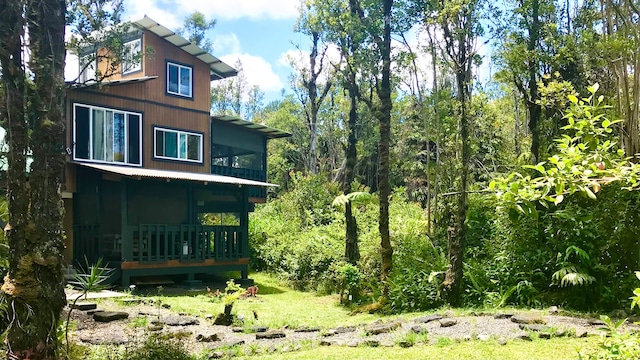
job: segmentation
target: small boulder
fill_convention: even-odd
[[[380,323],[377,324],[375,323],[365,327],[365,331],[367,335],[375,335],[392,332],[401,326],[400,322],[392,322],[390,323],[384,323],[380,324]]]
[[[80,339],[83,342],[93,345],[122,345],[127,343],[128,339],[121,334],[103,333],[102,334],[90,336],[81,336]]]
[[[444,313],[444,317],[451,318],[451,317],[455,317],[456,315],[454,311],[452,310],[446,310]]]
[[[512,313],[498,313],[494,315],[494,319],[508,319],[513,317],[515,315]]]
[[[503,337],[499,337],[501,338],[498,338],[497,342],[498,344],[503,346],[507,344],[508,342],[509,341],[505,338]]]
[[[157,320],[153,320],[152,323],[156,324],[161,323],[170,326],[181,326],[198,325],[199,323],[198,319],[192,317],[180,316],[167,316]]]
[[[377,340],[365,340],[364,342],[363,340],[363,345],[369,347],[378,347],[380,346],[380,342]]]
[[[410,331],[417,334],[421,333],[425,333],[429,331],[427,329],[423,327],[418,325],[415,325],[410,328]]]
[[[320,331],[320,328],[318,327],[314,327],[300,326],[302,327],[298,327],[294,332],[305,333],[312,332],[316,332]]]
[[[232,327],[232,332],[237,333],[241,333],[245,330],[241,327]]]
[[[413,342],[404,340],[402,340],[398,342],[398,345],[403,348],[408,348],[413,346],[414,344]]]
[[[518,324],[546,324],[546,320],[545,319],[538,315],[529,313],[530,314],[521,314],[515,315],[511,317],[511,321]]]
[[[105,311],[101,311],[103,312],[97,312],[93,314],[93,318],[95,321],[102,322],[109,322],[126,319],[130,316],[127,312]]]
[[[526,341],[532,341],[532,338],[530,334],[528,333],[519,333],[514,336],[515,339]]]
[[[260,333],[256,333],[256,338],[257,340],[262,339],[274,339],[287,337],[283,331],[275,330],[271,331]]]
[[[268,331],[268,326],[253,326],[249,328],[249,331],[252,333],[263,333]]]
[[[538,336],[541,339],[549,339],[551,338],[551,334],[547,332],[541,332],[543,333],[539,333]]]
[[[97,309],[97,305],[96,303],[86,302],[77,302],[79,303],[69,305],[71,309],[74,309],[84,311],[88,311],[92,310]]]
[[[430,322],[439,320],[443,318],[443,316],[438,314],[433,314],[435,315],[430,315],[417,318],[413,320],[416,323],[428,323]]]
[[[548,310],[548,314],[551,315],[557,315],[559,312],[559,308],[556,306],[551,306]]]
[[[209,359],[220,359],[224,357],[225,355],[225,353],[221,351],[214,351],[209,354]]]
[[[522,330],[528,331],[539,332],[548,332],[552,330],[548,327],[548,326],[536,324],[519,324],[519,328]]]
[[[441,327],[449,327],[453,326],[457,324],[457,320],[456,319],[444,318],[439,320]]]
[[[606,324],[603,320],[599,319],[589,319],[588,322],[589,325],[596,326],[606,326]]]
[[[588,333],[589,332],[585,329],[581,328],[575,328],[574,337],[577,338],[582,338],[587,337]]]
[[[491,339],[490,335],[484,334],[479,334],[477,337],[478,340],[483,341],[487,341]]]
[[[356,331],[356,327],[354,326],[347,326],[343,327],[339,327],[334,329],[331,329],[325,334],[322,336],[331,336],[339,334],[347,333]]]
[[[319,344],[321,346],[329,346],[333,345],[334,342],[329,340],[321,340]]]
[[[213,342],[220,341],[221,338],[219,334],[215,333],[201,333],[196,336],[196,340],[199,342]]]

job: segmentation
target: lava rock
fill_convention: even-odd
[[[126,319],[130,316],[127,312],[104,311],[103,311],[101,312],[97,312],[93,314],[93,318],[95,321],[102,322],[109,322]]]
[[[457,324],[457,320],[456,319],[444,318],[439,320],[441,327],[449,327],[453,326]]]

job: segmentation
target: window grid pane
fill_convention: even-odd
[[[202,162],[202,135],[183,131],[158,128],[155,129],[155,156],[159,158],[163,158],[196,162]]]

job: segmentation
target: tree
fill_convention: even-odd
[[[7,190],[11,228],[8,232],[9,254],[9,270],[2,287],[2,292],[8,304],[10,322],[7,331],[9,357],[24,358],[53,358],[58,347],[56,333],[60,313],[66,302],[64,291],[62,255],[63,246],[61,201],[59,192],[64,166],[64,136],[65,122],[63,114],[64,94],[64,80],[63,73],[65,53],[64,39],[66,3],[62,0],[41,0],[37,1],[0,1],[0,38],[4,44],[0,54],[4,93],[1,117],[7,130],[9,149],[8,157]],[[29,33],[29,69],[34,74],[32,83],[27,77],[23,55],[25,27]],[[30,173],[27,179],[26,157],[31,151],[33,160]]]
[[[215,82],[211,89],[211,111],[216,114],[234,115],[249,120],[253,119],[256,114],[262,110],[263,104],[264,94],[257,85],[251,85],[248,80],[243,70],[242,62],[238,59],[234,65],[238,72],[237,76],[225,79]]]
[[[297,25],[296,30],[311,37],[311,50],[308,57],[309,61],[309,66],[295,66],[296,60],[290,59],[292,65],[299,74],[292,76],[292,83],[294,91],[304,108],[306,124],[309,130],[310,136],[310,142],[308,170],[314,174],[318,172],[317,153],[318,125],[318,114],[322,105],[333,85],[330,77],[323,83],[320,82],[320,76],[327,73],[327,46],[321,37],[321,28],[317,15],[311,11],[311,7],[309,5],[306,11],[302,11]]]
[[[475,46],[477,37],[482,31],[479,21],[480,0],[441,0],[434,3],[438,28],[442,31],[444,44],[444,52],[448,59],[456,80],[456,114],[458,118],[459,135],[460,141],[459,150],[460,166],[459,173],[457,208],[453,223],[448,229],[449,259],[450,265],[446,272],[443,284],[443,289],[449,303],[456,306],[461,302],[463,274],[463,265],[465,249],[467,225],[466,221],[471,153],[470,140],[470,128],[473,117],[470,111],[472,84],[472,68],[475,62],[476,52]]]
[[[121,4],[119,0],[88,0],[66,2],[62,0],[2,0],[0,6],[0,40],[3,45],[0,51],[0,64],[2,68],[2,105],[0,109],[0,119],[7,132],[8,153],[7,192],[10,225],[7,229],[9,249],[9,269],[2,286],[2,296],[7,305],[8,327],[5,332],[9,358],[57,358],[58,338],[56,333],[61,312],[65,304],[62,251],[64,246],[62,230],[62,210],[60,192],[65,160],[64,75],[66,20],[74,26],[74,35],[88,35],[117,19]],[[110,50],[113,60],[118,64],[123,55]],[[29,52],[28,65],[23,55],[26,48]],[[27,168],[27,156],[33,160]],[[113,30],[123,32],[122,28],[116,26]],[[112,43],[104,41],[105,48]],[[108,8],[116,12],[104,12]],[[28,30],[28,42],[24,32]],[[101,39],[113,39],[107,35]],[[67,5],[72,10],[67,14]],[[83,43],[81,38],[75,44]]]
[[[178,29],[177,32],[181,35],[186,37],[192,43],[210,53],[213,48],[213,44],[211,40],[206,37],[206,32],[213,29],[217,23],[216,19],[207,19],[205,15],[201,12],[197,10],[185,18],[182,28]]]

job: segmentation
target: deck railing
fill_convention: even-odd
[[[195,262],[213,259],[218,261],[233,260],[248,256],[248,250],[244,238],[245,234],[239,226],[174,225],[160,224],[141,224],[139,225],[126,227],[126,239],[131,239],[131,245],[123,249],[123,260],[145,263],[164,262],[171,260],[178,260],[182,262]]]
[[[218,175],[231,176],[249,180],[264,182],[266,181],[266,171],[262,170],[249,169],[245,168],[238,168],[226,166],[215,165],[211,165],[211,173]],[[249,196],[259,198],[266,198],[266,189],[261,187],[252,187],[249,191]]]
[[[85,266],[85,259],[88,264],[94,264],[101,258],[103,263],[117,261],[121,261],[121,238],[119,234],[104,234],[101,230],[99,225],[75,225],[73,228],[73,237],[74,241],[73,250],[75,265]]]

